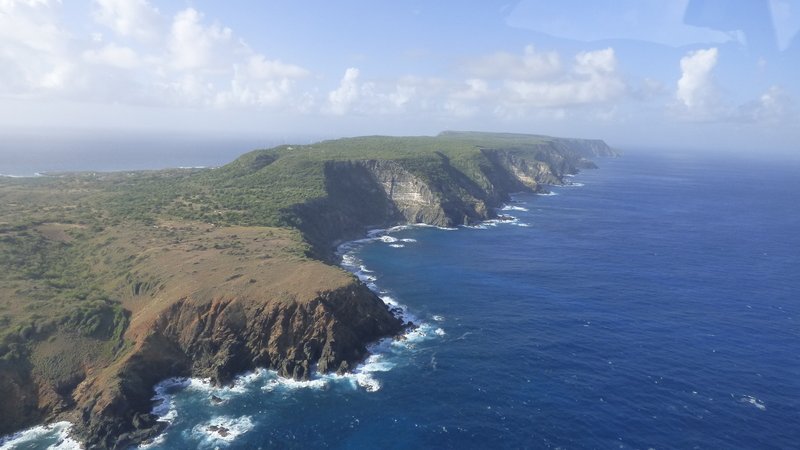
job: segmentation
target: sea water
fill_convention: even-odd
[[[171,426],[147,448],[668,448],[796,448],[800,439],[800,218],[796,197],[800,189],[799,162],[673,153],[659,156],[638,154],[598,161],[600,168],[571,177],[572,186],[552,187],[552,195],[519,194],[500,212],[515,218],[448,230],[427,227],[405,227],[372,233],[369,238],[341,247],[342,263],[417,328],[400,341],[385,340],[372,346],[372,356],[350,376],[325,375],[303,382],[282,379],[264,369],[240,377],[232,386],[217,389],[204,380],[167,380],[156,389],[157,411]],[[47,448],[39,434],[22,448]]]

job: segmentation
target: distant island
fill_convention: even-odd
[[[124,172],[61,173],[29,178],[0,178],[0,398],[0,437],[41,422],[68,420],[89,448],[125,448],[156,436],[166,426],[151,413],[154,384],[175,376],[210,377],[214,383],[226,383],[239,373],[259,367],[274,369],[283,377],[306,379],[314,372],[347,372],[365,358],[369,342],[399,333],[405,326],[370,289],[336,265],[336,245],[363,236],[366,230],[408,222],[450,227],[497,217],[495,212],[515,191],[544,192],[547,185],[564,184],[566,175],[594,166],[589,157],[616,155],[603,141],[502,133],[444,132],[434,137],[356,137],[253,151],[220,168]]]

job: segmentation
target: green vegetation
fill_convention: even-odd
[[[253,151],[220,168],[196,172],[153,173],[110,182],[112,191],[120,194],[110,198],[108,203],[115,217],[153,222],[158,216],[226,225],[290,226],[293,222],[290,207],[326,196],[324,166],[331,161],[366,160],[393,160],[401,162],[406,169],[432,185],[445,187],[452,182],[452,167],[484,189],[491,187],[481,168],[491,165],[481,149],[501,149],[523,153],[530,153],[553,138],[526,135],[447,132],[435,137],[397,137],[375,136],[340,139],[299,146],[282,146],[267,150]]]
[[[192,241],[189,251],[223,250],[234,256],[248,252],[235,238],[202,238],[211,228],[240,226],[291,227],[301,223],[295,208],[326,197],[326,165],[333,161],[392,160],[445,195],[468,199],[470,192],[488,191],[493,187],[487,175],[491,162],[483,150],[500,150],[534,159],[553,138],[527,135],[447,132],[435,137],[397,137],[375,136],[331,140],[312,144],[253,151],[220,168],[104,173],[75,173],[25,179],[0,178],[0,358],[11,359],[23,356],[29,342],[46,339],[54,333],[66,333],[112,343],[105,351],[113,353],[124,347],[122,340],[130,316],[122,306],[124,298],[157,289],[160,279],[136,277],[133,272],[148,256],[141,249],[158,247],[173,249]],[[309,252],[309,247],[295,230],[280,252],[281,257],[302,260]]]

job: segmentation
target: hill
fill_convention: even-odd
[[[545,191],[547,184],[561,184],[565,175],[594,165],[586,158],[615,154],[603,142],[529,135],[462,132],[446,132],[434,137],[357,137],[253,151],[220,168],[131,172],[54,174],[37,178],[0,180],[0,393],[6,400],[0,407],[0,435],[38,422],[65,419],[74,422],[81,438],[95,448],[120,448],[154,436],[164,425],[149,413],[153,384],[170,376],[204,376],[223,384],[240,372],[257,367],[273,368],[285,377],[308,378],[314,366],[321,371],[347,371],[364,358],[368,342],[398,333],[404,326],[377,297],[351,275],[332,264],[337,243],[361,236],[367,228],[408,222],[450,226],[486,220],[515,190]]]

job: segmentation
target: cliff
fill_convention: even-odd
[[[163,426],[150,414],[152,389],[159,380],[175,376],[209,377],[216,383],[228,383],[236,374],[259,367],[270,368],[287,377],[306,379],[315,371],[347,372],[367,355],[366,344],[399,333],[403,325],[378,298],[352,276],[335,266],[334,247],[344,240],[361,237],[367,228],[417,222],[448,227],[494,218],[496,209],[516,191],[544,192],[547,185],[564,184],[564,176],[594,166],[589,157],[615,155],[602,141],[510,134],[446,132],[434,137],[360,137],[254,151],[219,169],[107,174],[74,174],[34,181],[0,180],[0,265],[0,321],[0,393],[6,401],[0,407],[0,436],[40,421],[71,420],[78,435],[92,448],[124,448],[158,434]]]
[[[250,298],[220,298],[209,301],[182,299],[162,311],[144,335],[138,338],[134,349],[113,367],[81,384],[74,394],[79,417],[77,431],[89,448],[123,448],[159,434],[164,425],[149,413],[153,386],[163,379],[175,376],[207,377],[216,383],[228,383],[237,374],[260,367],[274,369],[282,376],[306,380],[314,368],[322,372],[346,372],[367,356],[366,344],[382,337],[399,333],[402,323],[391,315],[384,304],[362,285],[352,283],[331,291],[323,292],[311,299],[267,301]]]
[[[305,380],[314,372],[347,372],[367,356],[366,344],[398,333],[404,324],[390,313],[386,305],[348,272],[302,256],[305,247],[293,231],[255,227],[211,227],[194,223],[161,222],[152,229],[111,227],[91,238],[104,244],[97,247],[100,253],[131,262],[121,277],[105,272],[125,311],[129,311],[127,326],[118,341],[104,335],[82,334],[68,326],[55,326],[41,336],[32,336],[25,357],[0,362],[0,390],[7,402],[1,407],[3,434],[38,421],[69,420],[75,424],[75,431],[89,448],[122,448],[157,434],[163,426],[149,412],[155,383],[173,376],[201,376],[223,385],[242,372],[262,367],[276,370],[282,376]],[[109,353],[104,345],[112,344],[117,348]]]
[[[510,199],[510,194],[516,192],[547,192],[547,185],[563,185],[565,175],[577,173],[581,169],[597,168],[587,157],[617,155],[603,141],[547,138],[501,134],[445,132],[448,141],[471,146],[470,151],[431,151],[409,156],[396,147],[397,152],[384,159],[333,159],[324,162],[324,195],[290,207],[289,222],[304,233],[305,240],[311,244],[317,257],[328,260],[333,257],[332,249],[343,240],[356,238],[364,233],[365,228],[390,226],[401,223],[421,223],[445,227],[476,223],[496,216],[495,209]]]

